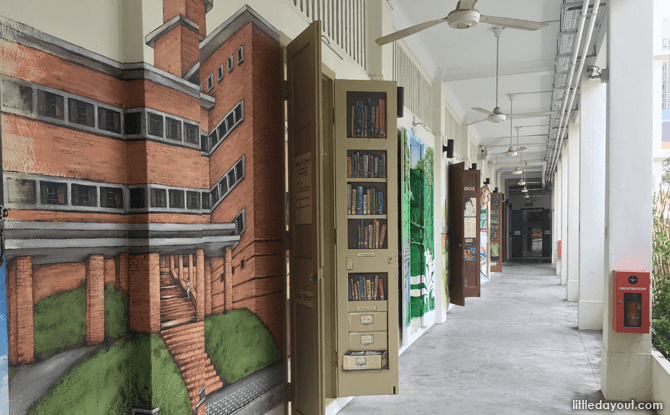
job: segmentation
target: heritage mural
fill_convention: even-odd
[[[401,171],[399,175],[401,194],[400,212],[401,222],[400,238],[403,249],[403,272],[402,278],[405,289],[405,307],[407,311],[402,313],[407,326],[428,326],[429,313],[435,310],[435,288],[434,206],[434,153],[433,148],[426,145],[422,140],[405,129],[399,131],[399,148]]]
[[[277,125],[281,125],[279,33],[247,6],[208,33],[205,14],[213,7],[212,0],[178,1],[164,0],[163,23],[144,39],[154,50],[154,66],[119,63],[0,16],[0,89],[4,205],[10,209],[5,221],[6,249],[6,334],[8,369],[9,408],[11,414],[127,414],[133,409],[152,410],[160,407],[160,414],[230,414],[242,409],[262,415],[283,403],[283,319],[284,261],[282,253],[283,199],[283,164],[281,158],[283,139]]]

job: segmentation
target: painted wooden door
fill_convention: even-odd
[[[480,214],[481,206],[480,202],[481,194],[480,185],[481,187],[480,170],[465,170],[463,173],[463,181],[462,185],[463,193],[462,203],[463,207],[463,214],[462,221],[464,225],[463,241],[464,255],[462,258],[463,264],[463,270],[465,277],[465,290],[464,292],[466,297],[480,297],[480,286],[481,282],[480,277],[481,268],[480,263]],[[474,207],[474,216],[472,214],[470,205]]]
[[[450,303],[461,306],[465,306],[465,278],[463,270],[463,260],[464,256],[463,239],[464,224],[463,219],[464,204],[463,203],[463,183],[464,163],[449,165],[448,190],[449,188],[448,203],[448,214],[449,222],[448,226],[449,248],[449,278],[448,282]]]
[[[322,116],[321,21],[315,21],[287,47],[287,72],[289,152],[288,156],[289,168],[290,294],[290,320],[291,380],[290,387],[291,413],[304,415],[325,414],[324,372],[325,357],[322,351],[324,343],[323,280],[323,254],[325,242],[323,238],[324,221],[322,208],[323,198],[323,161]]]

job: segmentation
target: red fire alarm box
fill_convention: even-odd
[[[615,332],[630,333],[649,333],[650,325],[650,273],[647,271],[613,271],[613,276],[611,284],[611,294],[610,301],[611,305],[610,316],[612,328]]]

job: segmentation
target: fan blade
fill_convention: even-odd
[[[464,125],[468,126],[479,123],[483,122],[488,120],[488,118],[483,119],[478,121],[475,121]]]
[[[518,152],[520,152],[526,150],[527,150],[527,148],[522,146],[519,147],[515,150]]]
[[[390,34],[377,39],[376,38],[376,43],[381,46],[403,38],[419,32],[429,28],[436,25],[447,21],[446,17],[441,19],[431,21],[419,24]]]
[[[547,26],[549,24],[547,23],[530,21],[526,20],[502,17],[488,16],[480,15],[480,22],[503,27],[524,30],[532,31],[540,29]]]
[[[472,10],[477,2],[479,0],[460,0],[458,4],[457,5],[456,10]]]
[[[493,115],[494,113],[492,112],[479,107],[473,107],[472,109],[488,115]]]

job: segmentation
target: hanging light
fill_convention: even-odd
[[[524,198],[530,198],[530,196],[526,193],[524,196]]]
[[[519,175],[520,175],[524,172],[518,167],[516,167],[514,171],[510,174]]]
[[[525,186],[526,184],[526,183],[523,178],[523,177],[519,180],[518,185],[521,186]]]
[[[513,138],[512,130],[513,126],[512,125],[513,120],[512,116],[513,112],[512,102],[514,97],[514,94],[509,94],[510,100],[510,110],[511,108],[510,115],[510,146],[508,150],[504,153],[507,157],[514,157],[518,154],[517,150],[513,148],[512,143],[512,136]]]
[[[528,190],[525,185],[524,187],[521,191],[521,192],[526,193],[528,192]]]

